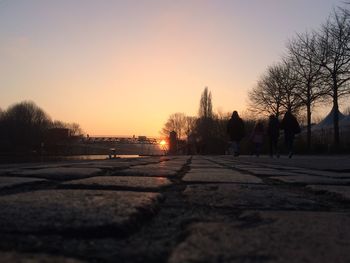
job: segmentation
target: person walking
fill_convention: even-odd
[[[253,154],[255,154],[258,158],[260,155],[263,142],[264,132],[264,127],[262,122],[261,121],[257,121],[252,132],[251,137],[251,141],[252,141],[254,145],[254,149]]]
[[[284,131],[285,141],[289,154],[289,158],[292,158],[294,151],[293,147],[295,135],[296,134],[300,133],[301,129],[299,124],[296,118],[291,112],[289,109],[285,114],[280,126]]]
[[[231,142],[230,148],[232,149],[234,156],[239,156],[240,152],[240,142],[244,136],[245,134],[245,129],[243,120],[240,118],[237,111],[233,111],[232,115],[227,125],[227,132],[230,138]]]
[[[275,152],[277,158],[279,158],[278,141],[280,133],[279,130],[280,130],[280,126],[278,118],[274,115],[270,115],[269,117],[267,131],[268,138],[269,142],[269,147],[270,155],[272,158]]]

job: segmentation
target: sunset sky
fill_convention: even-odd
[[[138,135],[157,136],[170,113],[183,112],[189,115],[197,115],[200,95],[206,85],[212,93],[214,109],[226,112],[236,109],[241,112],[246,109],[247,91],[252,88],[267,66],[279,61],[288,39],[306,30],[317,29],[327,18],[333,8],[342,4],[343,0],[93,0],[0,0],[0,108],[5,109],[11,104],[25,100],[32,100],[54,119],[79,123],[85,132],[91,135]]]

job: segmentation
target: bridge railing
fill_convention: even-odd
[[[155,138],[136,138],[130,137],[132,138],[122,137],[87,137],[89,138],[84,138],[83,142],[88,143],[107,143],[134,144],[158,144],[160,140]]]

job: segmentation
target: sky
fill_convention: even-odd
[[[211,91],[214,110],[224,112],[235,110],[243,113],[247,106],[247,92],[253,87],[269,65],[280,61],[288,41],[298,33],[319,28],[335,7],[343,5],[343,0],[114,0],[0,0],[0,108],[4,110],[10,105],[25,100],[33,101],[55,120],[79,123],[84,131],[90,135],[136,135],[157,136],[170,114],[180,111],[190,116],[197,116],[201,93],[206,86]]]

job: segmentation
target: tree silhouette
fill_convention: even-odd
[[[9,142],[13,150],[17,151],[28,150],[32,150],[38,148],[40,144],[44,139],[45,133],[50,126],[51,122],[50,117],[40,108],[34,103],[29,101],[25,101],[11,106],[3,113],[2,120],[3,135]]]
[[[288,47],[288,58],[287,58],[296,74],[297,86],[296,91],[296,96],[298,96],[306,109],[307,127],[307,147],[310,151],[311,145],[311,124],[312,108],[315,103],[323,97],[324,97],[326,92],[322,83],[322,78],[321,73],[322,67],[317,62],[314,52],[317,48],[317,36],[315,32],[310,33],[306,33],[299,35],[294,39],[289,42]]]
[[[49,128],[61,128],[68,129],[71,136],[80,136],[83,134],[83,130],[82,129],[78,123],[66,123],[62,121],[57,120],[53,121]]]
[[[213,117],[212,102],[212,96],[210,91],[208,91],[208,87],[205,87],[205,88],[201,96],[200,102],[199,113],[199,118],[211,118]]]
[[[199,118],[197,119],[196,128],[197,139],[199,143],[199,151],[204,154],[208,153],[210,150],[208,146],[210,140],[214,137],[213,135],[214,131],[213,127],[214,127],[213,115],[212,106],[212,97],[211,93],[208,89],[208,87],[205,87],[205,88],[201,95],[199,110]]]
[[[273,114],[278,117],[288,110],[296,112],[300,109],[301,105],[300,99],[297,95],[297,86],[296,77],[291,64],[287,61],[283,61],[283,62],[269,67],[266,72],[257,83],[257,86],[252,89],[248,94],[249,101],[251,109],[257,113],[264,113],[267,115]]]
[[[31,153],[34,151],[42,150],[43,142],[53,144],[57,143],[54,138],[48,136],[48,131],[53,128],[61,128],[68,129],[71,136],[78,136],[82,134],[82,130],[79,124],[75,123],[65,123],[61,121],[52,121],[48,114],[33,102],[29,101],[22,101],[24,102],[17,103],[10,106],[4,111],[0,113],[0,147],[3,152],[24,153]]]
[[[318,48],[314,50],[314,55],[317,59],[317,63],[322,66],[323,81],[329,88],[327,94],[332,98],[334,119],[333,125],[334,127],[334,143],[337,148],[340,142],[339,133],[339,98],[350,94],[350,89],[348,83],[350,79],[350,15],[346,10],[340,9],[338,11],[334,11],[328,21],[323,25],[318,37]]]
[[[177,139],[183,139],[184,135],[186,134],[187,126],[187,118],[185,114],[183,113],[175,113],[170,115],[166,123],[165,123],[161,133],[165,136],[168,137],[170,133],[170,132],[175,131],[177,135]]]

